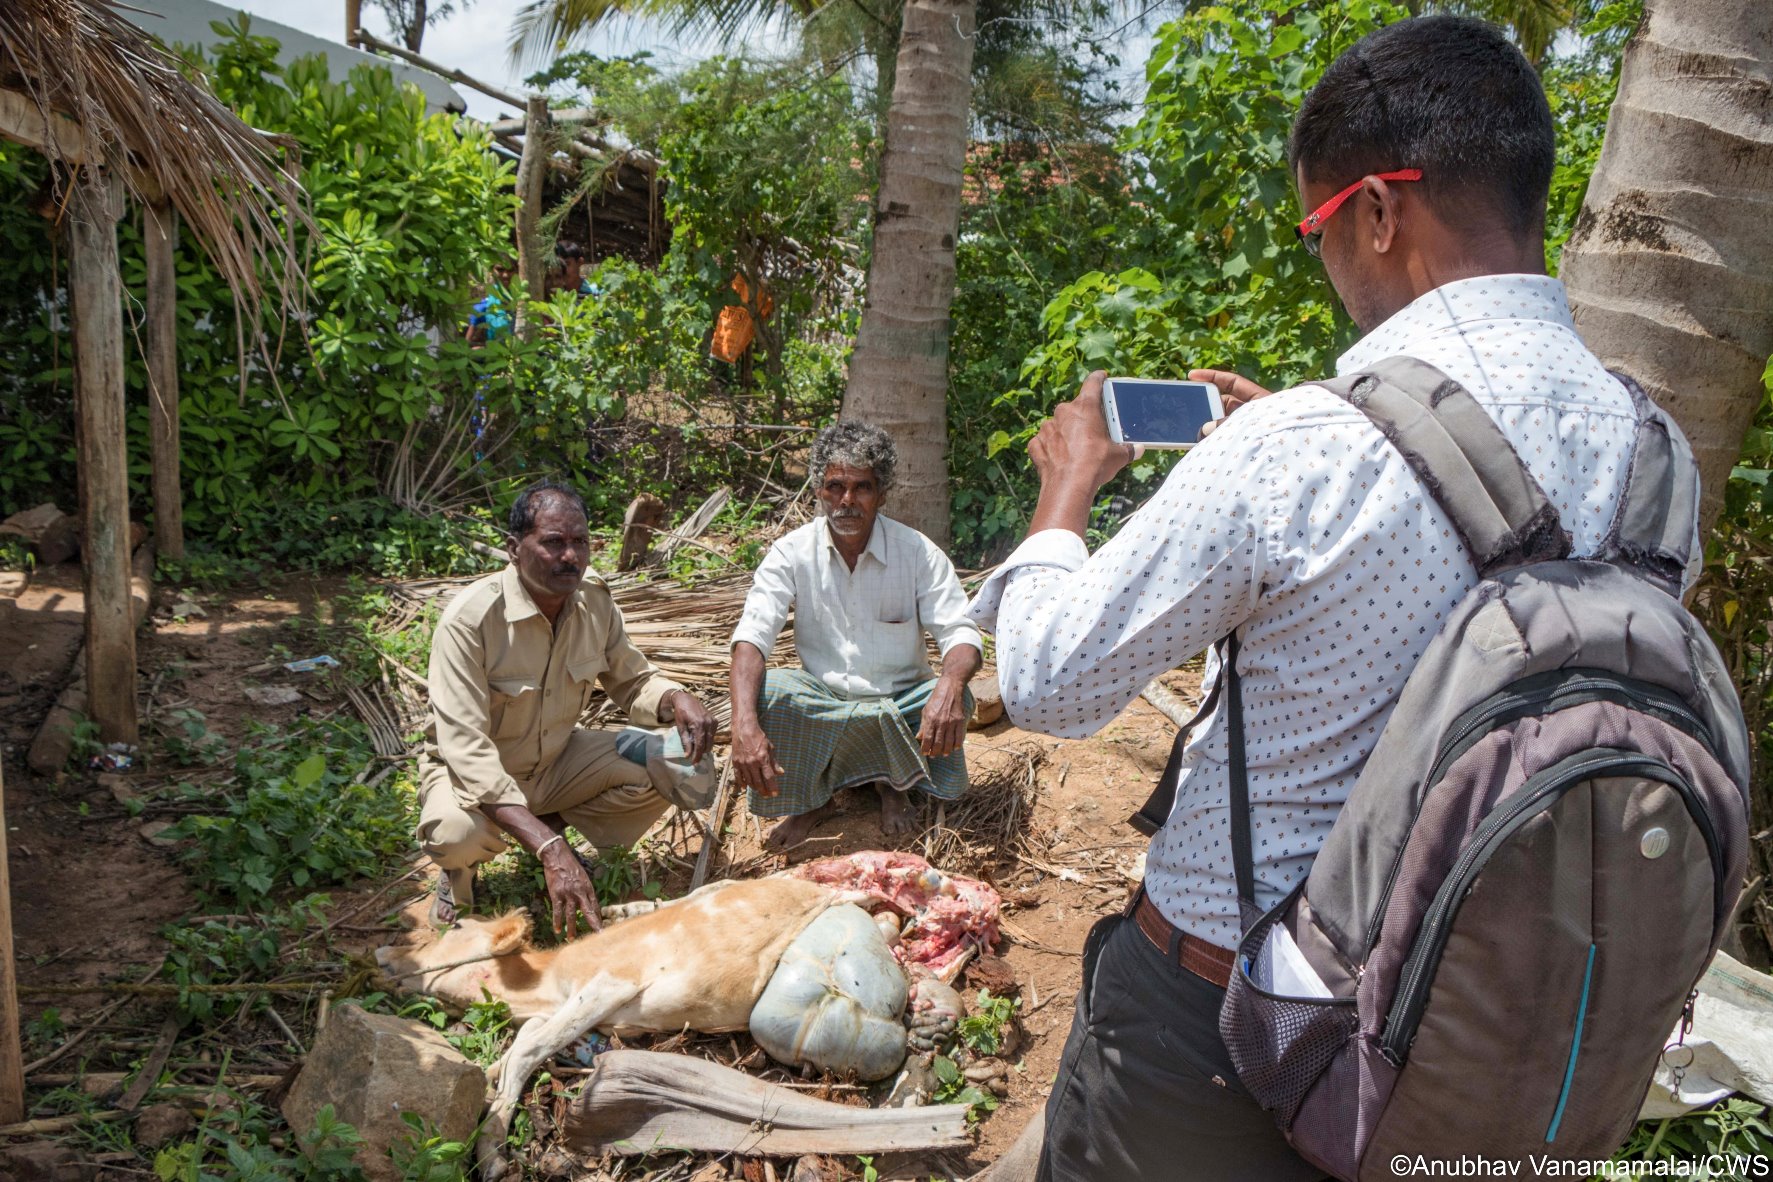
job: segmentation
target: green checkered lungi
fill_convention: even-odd
[[[760,818],[799,815],[824,805],[839,789],[882,780],[901,792],[917,787],[942,800],[959,799],[969,786],[963,749],[937,758],[925,758],[914,734],[938,679],[932,678],[894,697],[846,699],[837,696],[821,680],[802,669],[766,669],[759,704],[760,721],[783,771],[776,797],[763,797],[753,790],[748,793],[749,809]],[[970,715],[972,700],[969,690],[964,697]]]

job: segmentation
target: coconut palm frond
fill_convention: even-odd
[[[600,25],[615,19],[656,19],[671,36],[678,36],[693,30],[713,33],[729,45],[778,16],[789,15],[804,18],[827,5],[830,0],[530,0],[514,18],[508,48],[512,62],[521,65],[540,65]]]
[[[89,149],[139,201],[169,200],[229,286],[246,324],[261,325],[268,295],[288,314],[298,307],[306,288],[293,230],[309,224],[299,183],[273,150],[280,144],[247,126],[200,82],[185,75],[158,42],[119,15],[112,0],[5,0],[0,5],[0,89],[26,95],[50,127],[59,116],[75,123]]]

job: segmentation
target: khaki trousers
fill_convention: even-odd
[[[599,850],[615,845],[632,846],[670,805],[654,788],[647,768],[624,758],[616,751],[616,732],[581,728],[574,731],[558,759],[528,781],[519,781],[529,808],[539,816],[558,814]],[[463,808],[454,775],[446,765],[426,757],[421,759],[419,842],[436,865],[444,871],[463,870],[496,857],[508,848],[503,831],[478,809]]]

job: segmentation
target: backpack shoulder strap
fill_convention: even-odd
[[[1518,566],[1567,557],[1572,543],[1554,507],[1494,420],[1465,388],[1433,366],[1411,357],[1383,359],[1369,371],[1318,382],[1363,412],[1405,458],[1454,525],[1482,579]]]
[[[1615,371],[1613,375],[1631,395],[1637,421],[1636,437],[1617,511],[1602,544],[1600,559],[1635,568],[1678,597],[1691,554],[1699,507],[1696,463],[1685,438],[1633,379]]]

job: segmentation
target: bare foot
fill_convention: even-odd
[[[824,804],[806,813],[791,816],[777,824],[770,832],[763,843],[764,850],[769,853],[780,853],[799,845],[807,839],[816,825],[836,811],[834,801],[828,801]]]
[[[882,832],[888,836],[898,836],[913,833],[917,826],[916,813],[910,801],[908,792],[895,790],[884,783],[876,782],[874,786],[880,802]]]

